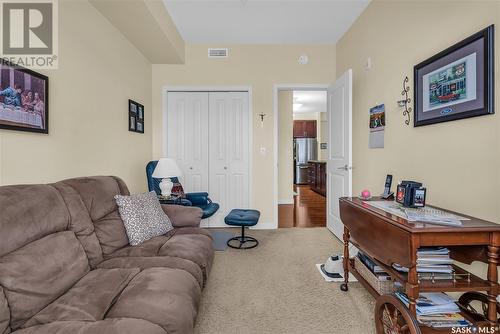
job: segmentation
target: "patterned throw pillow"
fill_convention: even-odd
[[[129,196],[115,195],[115,199],[118,206],[120,215],[123,221],[129,241],[130,245],[134,246],[152,238],[166,233],[173,229],[172,223],[169,218],[162,209],[155,192],[151,192]]]

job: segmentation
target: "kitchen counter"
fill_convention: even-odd
[[[309,168],[308,172],[309,172],[308,182],[311,189],[322,196],[326,196],[326,182],[327,178],[326,171],[326,161],[316,160],[308,160]]]

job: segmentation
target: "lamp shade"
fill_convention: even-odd
[[[160,158],[155,169],[154,170],[152,174],[152,177],[157,178],[166,178],[177,177],[182,176],[182,172],[178,165],[177,164],[174,159],[168,158]]]

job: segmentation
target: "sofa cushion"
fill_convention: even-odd
[[[163,211],[157,197],[156,193],[152,191],[151,192],[129,196],[115,195],[115,199],[119,208],[120,215],[125,226],[130,245],[134,246],[152,238],[165,234],[173,229],[172,223],[168,217]]]
[[[0,284],[3,288],[10,308],[10,325],[13,330],[18,328],[27,320],[64,293],[89,271],[89,264],[85,252],[72,231],[65,231],[48,235],[0,258]]]
[[[68,179],[60,182],[70,186],[79,194],[83,202],[94,225],[95,232],[102,249],[103,255],[107,255],[129,244],[123,223],[119,214],[117,205],[114,196],[117,195],[129,195],[129,192],[125,184],[121,179],[110,176],[96,176],[94,177],[88,177]]]
[[[214,254],[212,239],[210,233],[204,229],[192,227],[187,227],[183,228],[177,228],[163,236],[156,237],[136,246],[127,246],[122,248],[107,256],[106,259],[124,257],[144,257],[167,256],[183,258],[197,264],[202,270],[204,277],[203,282],[205,282],[212,265]],[[168,243],[172,238],[176,238],[172,243]]]
[[[85,250],[91,266],[93,269],[100,262],[103,260],[103,256],[102,249],[94,229],[94,225],[83,201],[78,192],[69,185],[62,182],[59,182],[52,185],[61,193],[70,215],[70,220],[69,229],[73,231]]]
[[[18,185],[14,186],[4,186],[0,187],[0,206],[1,210],[0,219],[0,256],[7,254],[31,242],[53,233],[63,231],[67,229],[69,224],[70,218],[67,208],[59,192],[53,187],[49,185]]]
[[[207,231],[199,228],[182,228],[176,229],[176,233],[171,238],[170,237],[160,249],[158,254],[162,256],[170,256],[182,258],[190,260],[196,263],[204,270],[206,276],[210,272],[214,254],[212,239],[211,237],[206,235]]]
[[[14,332],[17,334],[91,334],[135,334],[139,333],[158,334],[168,334],[159,326],[145,320],[128,318],[126,319],[109,319],[93,322],[71,321],[61,321],[42,325],[34,326]]]
[[[5,297],[3,288],[0,285],[0,334],[7,333],[11,332],[10,331],[9,323],[10,321],[10,313],[6,297]]]
[[[105,259],[117,257],[134,257],[153,256],[157,256],[161,247],[165,244],[165,242],[175,234],[175,230],[169,232],[165,235],[159,236],[146,241],[139,245],[133,246],[128,245],[116,251],[111,254],[106,256]]]
[[[24,328],[57,321],[93,321],[102,320],[105,314],[116,299],[133,277],[139,273],[139,269],[100,269],[92,270],[73,286],[70,290],[39,312],[24,324]]]
[[[142,270],[157,267],[163,267],[184,270],[188,272],[198,281],[199,285],[203,287],[204,283],[202,270],[197,264],[189,260],[175,257],[165,256],[153,256],[151,257],[118,257],[106,260],[102,262],[97,266],[100,268],[138,268]]]
[[[98,221],[94,221],[94,226],[96,235],[99,241],[104,257],[125,246],[129,245],[128,238],[126,234],[125,227],[117,209],[102,217]]]
[[[200,300],[201,290],[196,280],[190,274],[183,270],[163,268],[151,268],[143,271],[134,277],[107,314],[106,318],[116,318],[131,317],[143,319],[159,325],[169,334],[185,334],[193,332],[194,325]]]

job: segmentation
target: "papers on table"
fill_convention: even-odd
[[[421,222],[433,224],[452,226],[462,226],[462,220],[469,220],[468,218],[452,214],[430,206],[416,209],[412,208],[406,208],[394,201],[365,201],[365,203],[412,222]]]
[[[417,319],[419,323],[436,328],[445,328],[471,326],[472,324],[468,321],[460,314],[460,310],[454,300],[445,293],[441,292],[436,293],[421,293],[416,302]],[[397,297],[407,306],[409,305],[409,300],[406,294],[400,292],[396,292]]]
[[[464,327],[473,325],[462,316],[462,315],[458,313],[452,314],[440,314],[434,315],[416,316],[419,323],[432,327],[437,328]]]
[[[445,212],[437,210],[433,210],[428,208],[416,209],[404,208],[403,210],[407,217],[407,221],[417,222],[417,221],[434,224],[442,225],[457,226],[461,226],[462,222],[454,215],[445,213]]]
[[[417,273],[453,274],[453,269],[452,265],[453,261],[450,257],[448,248],[444,247],[420,247],[417,252]],[[449,279],[453,278],[443,275],[422,275],[421,279],[425,279],[429,276],[429,279]],[[408,272],[409,269],[400,265],[395,263],[393,266],[396,270],[403,272]]]
[[[460,313],[459,307],[455,303],[452,298],[447,295],[448,294],[441,292],[436,293],[421,293],[418,298],[416,307],[417,309],[417,315],[448,314]],[[409,300],[406,294],[400,292],[396,292],[397,297],[407,306],[409,305]]]
[[[450,252],[448,248],[444,247],[420,247],[417,251],[417,255],[418,257],[429,256],[444,256],[442,255],[449,256]]]
[[[450,265],[442,266],[444,265],[417,265],[417,273],[442,273],[451,274],[453,271],[453,267]],[[401,272],[407,272],[410,270],[406,267],[401,266],[397,263],[393,264],[394,269]]]

